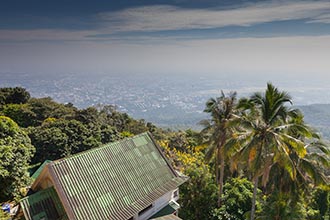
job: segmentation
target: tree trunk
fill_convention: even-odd
[[[218,204],[218,208],[220,208],[222,204],[223,187],[224,179],[224,169],[225,165],[223,155],[222,156],[220,152],[219,154],[221,155],[219,155],[220,159],[220,171],[219,188]]]
[[[219,184],[219,156],[218,158],[219,153],[219,149],[217,147],[216,152],[216,156],[215,161],[216,159],[215,163],[216,162],[215,166],[216,178],[216,184]]]
[[[255,177],[253,181],[254,185],[253,195],[252,202],[251,214],[250,218],[251,216],[250,220],[254,220],[255,219],[255,215],[256,201],[257,192],[258,184],[258,177]]]
[[[225,128],[222,128],[223,132],[221,136],[221,138],[218,147],[218,153],[217,157],[220,163],[220,167],[219,182],[219,186],[218,203],[218,208],[220,208],[222,203],[223,188],[224,178],[225,161],[224,150],[224,146],[226,138],[226,135]]]

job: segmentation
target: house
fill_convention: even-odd
[[[178,174],[172,167],[166,159],[155,141],[149,133],[144,133],[118,142],[112,143],[55,161],[47,162],[30,188],[34,193],[22,199],[20,203],[26,219],[41,220],[59,219],[82,220],[104,220],[108,219],[117,220],[170,219],[181,219],[176,216],[179,206],[177,202],[178,198],[178,187],[187,180],[187,177]]]

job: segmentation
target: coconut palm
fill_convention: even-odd
[[[298,195],[302,193],[309,193],[311,189],[311,186],[325,186],[329,184],[329,178],[325,174],[326,170],[328,170],[330,163],[329,150],[320,140],[316,140],[305,145],[306,153],[304,156],[299,155],[294,149],[290,149],[289,156],[294,165],[294,169],[296,170],[296,176],[293,180],[287,171],[279,164],[275,164],[272,168],[272,176],[268,184],[267,188],[289,194],[293,196]]]
[[[230,93],[228,97],[221,91],[221,96],[216,98],[209,99],[206,103],[206,107],[204,111],[211,115],[211,119],[202,121],[201,123],[204,127],[201,134],[206,134],[207,138],[206,142],[209,146],[206,153],[206,160],[209,161],[213,158],[215,159],[215,163],[216,181],[219,187],[218,200],[218,207],[222,206],[221,205],[221,199],[223,192],[223,187],[225,167],[226,153],[224,150],[224,147],[227,141],[230,137],[232,132],[232,127],[228,126],[230,121],[234,116],[236,101],[236,93],[234,92]]]
[[[270,172],[272,174],[269,179],[266,189],[264,189],[268,195],[267,203],[260,219],[305,219],[307,213],[303,211],[304,207],[303,204],[305,198],[310,198],[313,190],[315,186],[328,185],[329,181],[324,172],[329,166],[329,150],[321,142],[317,141],[309,143],[304,147],[307,149],[307,153],[304,157],[300,157],[294,150],[290,150],[289,155],[296,169],[296,178],[292,179],[286,170],[278,164],[274,164]],[[280,201],[276,196],[280,196]]]
[[[302,124],[296,123],[291,119],[298,115],[298,110],[288,108],[288,104],[291,104],[291,97],[285,92],[281,92],[269,82],[265,93],[255,93],[248,99],[241,99],[239,105],[242,111],[239,120],[240,127],[236,135],[235,141],[241,146],[238,152],[240,159],[247,165],[254,187],[251,212],[250,216],[251,220],[255,219],[255,208],[257,188],[259,183],[260,178],[262,182],[262,186],[266,187],[273,167],[277,166],[284,170],[291,180],[297,179],[297,165],[289,155],[293,152],[300,158],[304,158],[307,153],[304,142],[302,138],[297,138],[297,135],[311,137],[312,133]],[[294,130],[297,134],[293,135]]]
[[[295,124],[300,126],[293,126],[288,129],[288,134],[291,136],[304,142],[305,144],[303,151],[299,152],[293,146],[289,145],[289,156],[295,166],[296,172],[296,177],[293,181],[289,176],[285,169],[278,165],[273,167],[272,174],[273,172],[272,178],[268,187],[287,194],[289,193],[293,196],[303,193],[308,193],[310,190],[310,184],[317,186],[329,184],[325,172],[328,168],[330,164],[329,161],[329,156],[330,152],[326,145],[321,142],[319,135],[306,125],[303,120],[303,116],[298,110],[296,114],[291,116],[290,123]]]

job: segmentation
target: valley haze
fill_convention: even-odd
[[[163,127],[178,128],[184,129],[189,128],[199,129],[198,122],[208,117],[203,111],[205,106],[205,102],[210,98],[220,96],[221,90],[227,93],[234,91],[238,92],[238,97],[248,96],[257,91],[264,91],[267,82],[272,82],[280,89],[289,92],[293,99],[294,106],[302,106],[320,103],[330,103],[330,92],[329,83],[323,79],[305,76],[297,78],[295,76],[267,75],[262,76],[241,74],[215,74],[211,75],[203,74],[124,74],[60,74],[49,76],[44,75],[23,73],[17,74],[5,73],[1,73],[1,78],[0,87],[7,87],[21,86],[27,89],[33,97],[50,97],[59,102],[64,103],[71,103],[80,108],[85,108],[89,106],[106,105],[115,105],[119,111],[126,112],[135,118],[142,118]],[[309,123],[316,125],[313,118],[307,117]]]
[[[55,100],[64,103],[70,102],[81,108],[97,104],[116,105],[120,111],[126,112],[136,118],[142,118],[162,126],[194,127],[200,119],[207,116],[202,113],[207,99],[218,96],[222,89],[225,93],[236,90],[239,96],[246,96],[256,91],[264,91],[267,82],[271,82],[280,89],[291,93],[295,105],[305,105],[317,103],[330,103],[330,1],[315,0],[268,0],[264,1],[254,0],[151,0],[133,1],[129,0],[113,1],[96,0],[92,2],[84,0],[32,1],[3,0],[0,9],[0,86],[21,86],[27,88],[35,98],[49,96]]]

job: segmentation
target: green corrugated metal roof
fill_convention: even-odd
[[[176,203],[172,201],[162,209],[152,216],[150,219],[154,219],[160,217],[172,214],[181,207]]]
[[[61,220],[68,219],[66,215],[62,205],[56,192],[54,188],[52,187],[39,191],[25,198],[20,201],[21,206],[27,220]]]
[[[151,204],[154,201],[169,191],[176,188],[186,180],[177,175],[168,163],[148,132],[140,135],[117,142],[111,143],[99,148],[94,149],[56,161],[50,163],[49,168],[53,175],[57,191],[63,192],[61,196],[61,200],[65,200],[69,207],[67,209],[73,212],[68,216],[78,220],[93,219],[128,219]]]
[[[31,178],[36,179],[40,174],[43,169],[47,164],[51,162],[51,160],[45,160],[33,174],[31,177]]]

